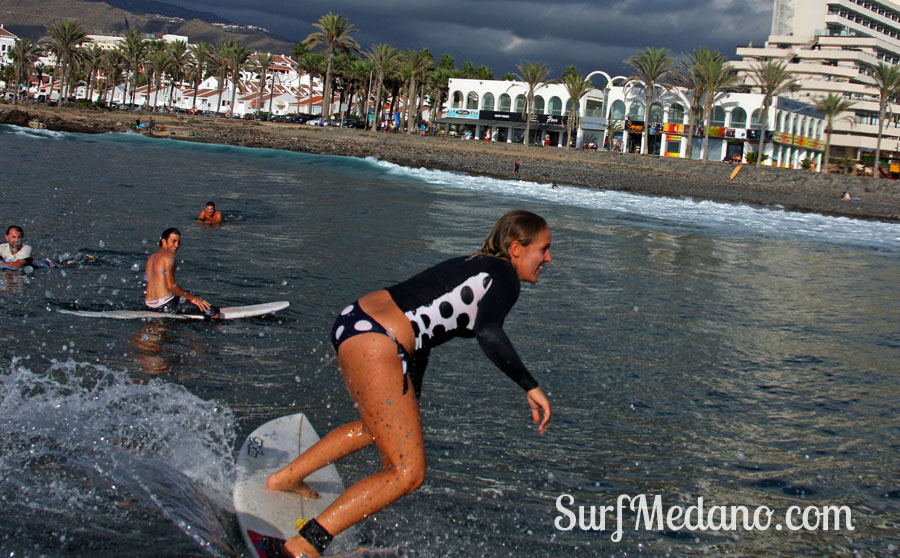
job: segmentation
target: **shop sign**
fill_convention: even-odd
[[[590,117],[585,117],[580,121],[582,122],[581,127],[586,130],[606,130],[608,126],[606,118]]]
[[[556,126],[561,127],[566,126],[567,116],[550,115],[544,114],[543,115],[537,114],[532,115],[531,123],[546,126]]]
[[[525,122],[520,112],[507,112],[489,111],[481,110],[478,117],[482,120],[490,120],[510,122]]]
[[[479,111],[472,109],[460,109],[448,109],[446,116],[448,118],[456,118],[475,119],[479,119]]]

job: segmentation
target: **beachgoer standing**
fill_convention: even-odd
[[[544,266],[552,261],[550,253],[551,233],[544,218],[526,211],[513,211],[500,218],[477,254],[449,259],[397,285],[368,294],[342,310],[332,329],[332,341],[336,349],[338,366],[362,419],[335,429],[293,461],[267,479],[268,489],[294,491],[313,499],[317,496],[303,481],[311,473],[375,442],[380,452],[384,470],[352,485],[313,520],[306,521],[284,547],[291,555],[316,557],[322,554],[334,536],[416,489],[424,481],[426,469],[424,443],[418,401],[423,375],[431,349],[455,337],[476,337],[487,357],[526,392],[526,400],[541,434],[552,417],[550,403],[517,354],[503,329],[504,320],[519,296],[521,281],[536,283]]]
[[[516,158],[514,166],[514,176],[518,178],[520,175],[519,170],[520,172],[520,159]]]

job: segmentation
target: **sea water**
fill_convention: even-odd
[[[364,293],[389,285],[447,257],[474,252],[499,215],[516,207],[544,214],[553,229],[553,259],[537,285],[526,284],[504,327],[553,404],[553,420],[544,436],[537,435],[522,391],[491,365],[473,341],[453,341],[433,353],[421,400],[429,472],[424,487],[361,524],[359,544],[397,549],[408,556],[661,556],[749,554],[890,556],[900,549],[900,424],[897,401],[900,396],[900,225],[747,206],[665,198],[405,168],[378,161],[186,143],[117,134],[92,136],[0,127],[3,164],[2,225],[21,224],[37,257],[72,263],[27,274],[0,272],[0,553],[5,556],[247,556],[229,505],[235,452],[247,434],[268,419],[303,410],[321,433],[357,417],[335,366],[328,335],[336,311]],[[179,227],[178,282],[222,307],[288,299],[292,307],[271,316],[222,323],[100,320],[60,314],[58,309],[135,309],[143,301],[143,267],[164,228]],[[665,509],[722,506],[772,510],[774,522],[765,529],[638,524],[628,499],[659,497]],[[849,509],[853,528],[775,529],[788,509]],[[349,484],[378,469],[380,460],[370,448],[337,464]],[[219,228],[202,227],[192,220],[211,199],[229,220]],[[595,521],[570,525],[579,507]]]

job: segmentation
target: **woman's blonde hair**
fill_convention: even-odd
[[[544,230],[548,228],[546,221],[540,215],[524,210],[513,210],[502,216],[497,222],[483,243],[480,251],[474,255],[475,257],[486,256],[492,256],[511,261],[509,249],[512,242],[517,241],[524,246],[528,246]]]

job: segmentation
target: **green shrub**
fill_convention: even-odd
[[[752,164],[756,164],[758,152],[750,152],[745,154],[745,157],[748,163]],[[761,163],[766,161],[768,159],[768,155],[764,154],[762,156]]]

